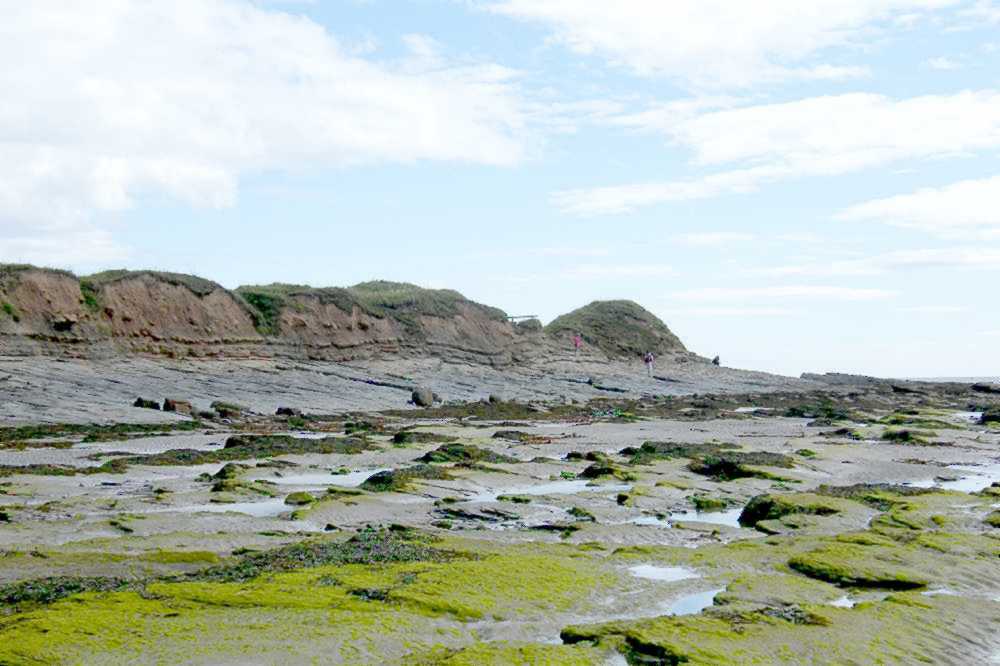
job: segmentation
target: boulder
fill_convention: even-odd
[[[302,412],[300,409],[291,407],[279,407],[276,412],[276,416],[297,417],[302,417]]]
[[[309,493],[304,491],[294,492],[290,494],[285,498],[284,503],[291,506],[302,506],[310,504],[316,501],[315,497]]]
[[[58,332],[70,332],[78,322],[78,318],[74,315],[70,314],[59,314],[53,320],[53,329]]]
[[[420,407],[431,407],[434,403],[434,394],[430,389],[424,388],[418,388],[413,391],[411,398],[412,403]]]
[[[216,401],[211,404],[211,408],[222,418],[229,418],[240,417],[244,413],[245,408],[241,406],[221,401]]]
[[[135,400],[133,404],[134,407],[141,408],[157,410],[161,410],[159,403],[155,401],[140,397]]]
[[[194,414],[194,410],[192,405],[190,402],[181,400],[165,399],[163,405],[163,411],[168,412],[173,412],[189,416]]]

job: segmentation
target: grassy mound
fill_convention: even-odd
[[[356,308],[370,316],[382,319],[389,318],[397,320],[411,333],[420,332],[419,318],[424,316],[451,317],[459,314],[459,305],[470,305],[480,310],[487,318],[506,322],[506,314],[501,310],[472,302],[456,291],[441,289],[426,289],[412,284],[383,281],[371,281],[344,288],[335,287],[315,288],[305,285],[281,284],[242,286],[235,291],[256,310],[257,329],[266,334],[278,334],[281,309],[289,306],[291,299],[304,297],[317,300],[324,305],[332,305],[349,314]]]
[[[661,320],[634,302],[628,301],[596,301],[588,305],[561,316],[550,323],[545,329],[548,335],[567,337],[579,332],[586,342],[615,357],[633,357],[650,351],[657,355],[686,351],[685,347]]]

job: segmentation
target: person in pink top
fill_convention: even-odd
[[[575,354],[578,354],[581,347],[582,347],[583,339],[581,334],[578,333],[573,336],[573,342]]]
[[[645,364],[647,368],[648,376],[652,377],[654,370],[654,364],[655,358],[652,352],[647,352],[643,358]]]

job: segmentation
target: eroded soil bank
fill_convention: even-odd
[[[261,414],[263,409],[222,403],[191,417],[123,406],[117,422],[61,423],[48,414],[0,428],[0,604],[0,663],[78,664],[131,663],[615,664],[988,663],[1000,654],[1000,427],[991,419],[1000,397],[965,387],[912,393],[878,386],[854,391],[637,397],[631,400],[471,402],[418,410]]]

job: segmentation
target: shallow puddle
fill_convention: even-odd
[[[500,495],[523,495],[534,496],[557,495],[568,495],[595,492],[628,492],[633,486],[626,484],[592,485],[590,481],[584,480],[562,480],[481,492],[469,498],[469,502],[495,502]]]
[[[969,465],[951,465],[946,468],[962,474],[961,478],[955,480],[941,481],[934,479],[922,479],[905,483],[904,485],[920,488],[937,488],[969,493],[979,492],[996,482],[1000,481],[1000,463],[993,463],[979,466]]]
[[[667,605],[663,609],[665,614],[672,615],[689,615],[699,613],[705,609],[714,605],[714,597],[725,590],[724,587],[686,595]]]
[[[668,567],[644,564],[630,567],[629,571],[634,577],[665,582],[673,582],[698,578],[700,577],[695,571],[685,567]]]
[[[256,517],[275,517],[283,513],[294,511],[295,507],[286,505],[283,498],[273,498],[256,502],[214,503],[207,503],[165,508],[155,512],[204,513],[225,513],[229,512],[240,513]]]
[[[266,479],[280,485],[310,486],[323,485],[329,485],[341,487],[356,487],[375,474],[384,471],[389,471],[387,467],[382,469],[361,470],[343,474],[336,474],[331,471],[321,471],[296,474],[290,474],[279,477]]]
[[[737,508],[724,511],[716,511],[712,512],[704,511],[689,510],[678,512],[674,512],[668,515],[667,519],[672,522],[698,522],[722,525],[737,528],[741,528],[738,519],[742,512],[742,508]]]
[[[853,608],[856,602],[846,595],[828,603],[830,604],[828,605],[840,608]]]

